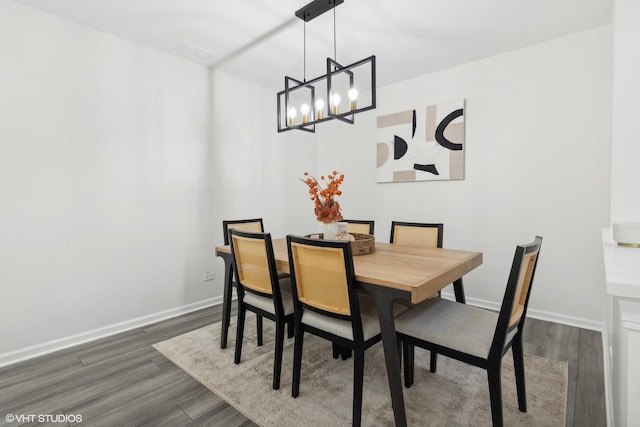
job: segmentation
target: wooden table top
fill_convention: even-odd
[[[482,264],[482,253],[478,252],[439,248],[427,248],[376,242],[375,246],[376,250],[372,254],[353,256],[356,281],[393,288],[408,292],[412,303],[419,303],[466,274]],[[286,243],[286,239],[273,239],[274,254],[278,271],[289,272],[289,264]],[[217,246],[215,255],[230,254],[230,246]]]

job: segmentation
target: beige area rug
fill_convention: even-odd
[[[178,366],[258,424],[265,427],[332,426],[351,426],[352,415],[353,359],[332,359],[331,343],[305,333],[300,395],[295,399],[291,397],[293,339],[285,339],[281,386],[279,390],[272,390],[274,322],[264,320],[264,346],[256,347],[255,316],[249,315],[246,322],[242,359],[238,366],[233,363],[235,339],[235,317],[230,328],[227,349],[219,349],[220,322],[153,345],[160,352]],[[409,390],[403,387],[408,426],[491,426],[491,416],[486,371],[439,355],[437,374],[430,374],[428,367],[429,352],[416,348],[415,383]],[[565,426],[568,363],[525,354],[525,363],[528,413],[518,411],[512,358],[510,352],[503,358],[503,410],[505,426]],[[394,422],[381,342],[366,351],[363,402],[363,426],[393,426]]]

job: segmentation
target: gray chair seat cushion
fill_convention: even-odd
[[[250,292],[245,292],[244,301],[247,304],[273,314],[275,314],[275,307],[273,298],[263,296]],[[283,306],[284,314],[287,315],[294,313],[293,297],[290,278],[279,279]]]
[[[313,310],[305,309],[301,318],[302,323],[347,339],[353,340],[353,330],[351,321],[339,319],[319,313]],[[380,333],[380,327],[378,313],[374,300],[371,296],[364,294],[359,294],[359,300],[364,340],[368,340]],[[409,309],[407,307],[399,304],[394,304],[394,315],[396,316]]]
[[[416,338],[471,355],[487,359],[492,343],[498,318],[498,313],[440,298],[431,298],[419,304],[397,317],[395,323],[396,331]],[[515,329],[507,336],[507,342],[515,333]]]

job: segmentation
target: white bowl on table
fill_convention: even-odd
[[[617,242],[619,246],[635,247],[640,248],[640,223],[614,223],[612,229],[612,234],[613,240]]]

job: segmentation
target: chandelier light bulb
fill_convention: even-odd
[[[323,111],[325,104],[325,102],[321,99],[317,99],[315,104],[316,110],[316,120],[321,120],[323,117]]]
[[[357,104],[358,90],[355,88],[351,88],[348,92],[348,96],[350,100],[350,109],[353,110],[357,109]]]
[[[300,110],[302,114],[302,121],[304,124],[308,123],[308,114],[310,109],[309,105],[305,104],[303,104],[302,106],[301,104]]]
[[[332,108],[332,113],[335,114],[339,114],[339,106],[341,99],[340,95],[336,93],[337,94],[333,94],[331,98]]]
[[[289,124],[291,126],[295,125],[295,118],[297,114],[297,112],[295,108],[291,108],[288,110]]]

